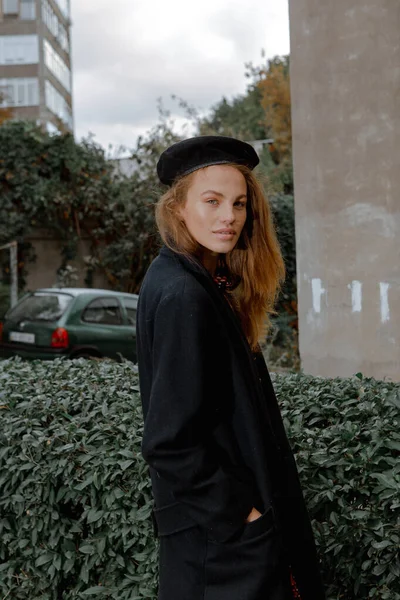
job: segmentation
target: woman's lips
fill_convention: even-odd
[[[233,239],[236,234],[234,231],[230,230],[220,230],[222,231],[217,231],[213,233],[220,239],[223,240],[229,240]]]

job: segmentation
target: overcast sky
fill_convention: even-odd
[[[77,141],[93,132],[96,141],[105,147],[123,145],[133,148],[138,135],[146,133],[158,121],[157,98],[162,97],[165,105],[176,118],[177,130],[183,122],[182,112],[170,98],[173,93],[183,98],[203,113],[224,96],[230,98],[246,90],[245,63],[262,64],[261,51],[265,50],[266,58],[289,53],[288,0],[111,0],[72,0],[72,53],[75,132]]]

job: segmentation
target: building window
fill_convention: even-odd
[[[2,79],[0,82],[0,105],[2,108],[5,107],[14,106],[14,87],[7,84],[7,80]]]
[[[45,96],[46,106],[65,124],[66,124],[71,131],[73,127],[72,122],[72,116],[71,109],[69,105],[65,99],[47,79],[45,85]]]
[[[21,64],[37,64],[39,61],[39,44],[37,35],[18,35],[12,36],[5,35],[0,37],[0,65]]]
[[[43,21],[46,25],[49,30],[59,43],[63,50],[69,53],[69,43],[67,31],[63,24],[59,20],[48,0],[42,0],[42,17]]]
[[[3,0],[3,13],[6,15],[10,14],[11,15],[18,15],[19,11],[19,0]]]
[[[69,52],[69,44],[67,31],[65,27],[60,23],[59,22],[58,34],[57,39],[61,47],[67,52]]]
[[[47,40],[44,40],[44,49],[45,63],[48,68],[64,87],[69,93],[71,90],[71,74],[69,69],[65,63],[60,56]]]
[[[44,22],[51,33],[57,38],[58,32],[58,18],[51,6],[48,0],[42,0],[42,17]]]
[[[39,84],[37,78],[11,78],[7,79],[0,79],[0,107],[14,107],[39,106]]]
[[[35,20],[36,16],[36,0],[21,0],[20,11],[20,18],[23,20]]]
[[[55,1],[62,13],[63,13],[64,17],[69,18],[70,12],[70,4],[69,0],[55,0]]]

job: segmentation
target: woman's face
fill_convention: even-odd
[[[213,165],[195,172],[188,192],[185,204],[180,213],[190,233],[199,244],[212,253],[228,253],[234,248],[238,241],[246,220],[247,186],[244,176],[235,167],[224,165]]]

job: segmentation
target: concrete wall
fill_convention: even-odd
[[[27,266],[28,272],[25,289],[32,290],[42,287],[50,287],[57,282],[57,271],[60,267],[62,262],[62,242],[43,230],[37,230],[32,236],[27,239],[33,246],[36,256],[36,260]],[[86,287],[85,280],[87,272],[87,266],[83,257],[90,255],[90,245],[89,240],[84,239],[79,242],[77,259],[68,263],[72,266],[78,269],[79,280],[72,285],[75,287]],[[99,273],[94,274],[92,287],[109,289],[110,286],[105,277]]]
[[[400,126],[400,6],[399,0],[339,0],[321,3],[317,0],[290,0],[291,60],[296,227],[298,268],[300,348],[304,372],[324,376],[350,376],[359,371],[368,376],[400,381],[400,153],[398,149]]]

